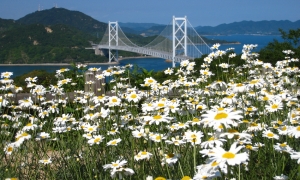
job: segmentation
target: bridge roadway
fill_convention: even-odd
[[[119,46],[110,46],[106,45],[92,44],[93,49],[105,49],[120,50],[132,52],[148,55],[165,59],[173,60],[173,54],[172,52],[168,52],[151,49],[140,47]],[[192,57],[176,55],[174,59],[175,62],[180,62],[183,60],[184,60],[191,59],[189,60],[195,59]]]

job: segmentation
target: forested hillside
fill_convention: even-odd
[[[53,25],[47,26],[40,24],[33,24],[31,25],[25,25],[6,31],[0,32],[0,45],[1,49],[0,54],[0,63],[53,63],[64,62],[66,63],[74,61],[76,62],[91,61],[96,61],[98,62],[106,60],[104,57],[94,55],[93,50],[86,50],[85,48],[90,46],[88,40],[92,40],[97,41],[97,38],[69,26],[65,25]]]
[[[18,23],[14,20],[8,19],[4,19],[0,18],[0,32],[6,31],[12,29],[14,27],[20,26],[20,23]]]
[[[37,11],[29,14],[17,20],[18,23],[25,24],[36,24],[53,25],[62,24],[70,26],[82,31],[88,33],[95,35],[98,33],[102,36],[105,31],[107,27],[107,23],[100,22],[85,14],[81,12],[77,11],[73,11],[62,8],[51,8],[53,9],[49,9],[41,11]]]
[[[87,50],[86,47],[91,47],[89,41],[93,41],[95,43],[99,43],[107,27],[107,23],[100,22],[78,11],[72,11],[62,8],[53,8],[48,10],[39,11],[29,14],[18,20],[10,20],[0,19],[0,63],[8,64],[25,63],[31,64],[38,63],[59,63],[82,62],[106,62],[108,58],[101,56],[95,55],[93,50]],[[133,34],[128,34],[128,36],[139,44],[145,44],[151,41],[154,38],[143,38],[142,36]],[[119,55],[133,55],[132,53],[120,52]]]

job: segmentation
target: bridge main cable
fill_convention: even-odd
[[[139,46],[132,42],[125,34],[119,26],[117,22],[109,22],[109,26],[106,31],[100,43],[96,45],[97,44],[92,44],[94,49],[109,49],[109,62],[118,59],[118,53],[115,55],[113,55],[112,50],[121,50],[134,52],[148,55],[172,60],[172,66],[175,67],[175,63],[187,59],[192,59],[200,57],[204,54],[199,49],[199,47],[206,49],[206,52],[211,52],[210,48],[204,41],[201,37],[189,23],[187,20],[186,16],[182,18],[177,18],[173,16],[172,25],[168,24],[153,41],[144,46]],[[192,27],[188,27],[189,24]]]

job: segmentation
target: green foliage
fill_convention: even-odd
[[[300,38],[300,29],[292,30],[291,28],[288,33],[284,31],[281,29],[279,29],[281,35],[284,40],[284,42],[279,42],[275,39],[272,43],[271,41],[267,46],[260,50],[259,54],[260,54],[259,58],[265,60],[263,61],[269,62],[273,64],[280,60],[284,60],[285,58],[285,54],[281,52],[285,50],[291,50],[295,53],[292,57],[300,59],[300,48],[299,44]],[[299,63],[296,64],[299,66]]]
[[[56,84],[57,80],[54,73],[50,73],[44,70],[35,70],[30,72],[14,78],[14,82],[16,86],[21,87],[23,88],[23,92],[29,92],[30,88],[27,88],[27,84],[25,80],[26,78],[31,77],[31,78],[38,77],[37,79],[37,83],[36,81],[35,84],[44,85],[42,86],[47,87],[51,85],[52,84]]]
[[[56,25],[48,26],[37,24],[32,25],[26,25],[16,28],[0,33],[0,45],[1,49],[0,56],[0,63],[10,63],[14,64],[19,63],[26,63],[30,64],[39,63],[59,63],[82,62],[105,62],[107,58],[100,56],[94,54],[93,50],[88,50],[84,48],[91,46],[87,40],[95,40],[97,39],[76,29],[65,25]]]
[[[295,48],[289,43],[287,42],[281,42],[283,43],[276,41],[278,40],[274,40],[274,41],[270,43],[264,48],[260,50],[259,54],[260,54],[259,58],[262,59],[267,62],[271,62],[273,64],[280,60],[284,60],[285,59],[285,55],[281,52],[284,50],[291,50]]]
[[[144,79],[151,76],[153,72],[153,70],[149,71],[145,69],[140,67],[137,65],[133,65],[133,68],[131,69],[127,68],[126,71],[128,72],[124,73],[125,77],[127,75],[130,81],[131,87],[144,88],[140,85],[144,83]]]
[[[35,70],[22,75],[18,76],[13,79],[14,80],[14,84],[18,87],[22,87],[23,91],[21,91],[27,93],[31,90],[27,86],[27,82],[24,80],[29,77],[33,78],[37,76],[37,81],[33,83],[39,85],[43,85],[44,87],[48,87],[51,85],[56,85],[58,81],[58,80],[67,79],[67,78],[71,79],[74,84],[75,82],[75,85],[67,84],[63,85],[64,89],[68,92],[76,90],[84,90],[84,74],[87,70],[87,67],[77,67],[75,63],[70,63],[71,67],[69,68],[64,68],[57,70],[62,72],[60,76],[56,76],[56,73],[51,73],[44,70]]]
[[[77,90],[84,90],[85,83],[84,80],[84,74],[87,70],[87,67],[81,66],[82,67],[77,67],[75,63],[71,63],[71,67],[67,69],[63,69],[59,70],[61,71],[60,76],[58,76],[59,80],[67,79],[71,79],[72,81],[72,83],[68,84],[64,84],[63,87],[66,91],[67,92],[69,92]],[[71,84],[74,83],[76,84]]]
[[[280,29],[279,30],[281,34],[283,39],[290,42],[291,44],[292,42],[295,46],[299,45],[300,37],[300,28],[299,28],[295,30],[294,29],[290,29],[288,35],[284,30]]]
[[[17,27],[21,25],[20,24],[15,22],[14,20],[10,19],[4,19],[0,18],[0,32],[6,31],[12,29],[13,27]]]

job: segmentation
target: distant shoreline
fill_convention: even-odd
[[[0,66],[69,66],[72,64],[70,63],[38,63],[34,64],[0,64]],[[110,62],[107,62],[103,63],[83,63],[82,64],[89,65],[119,65],[119,63],[118,62],[114,62],[108,63]],[[117,59],[120,61],[128,59],[132,59],[145,58],[155,58],[152,56],[136,56],[134,57],[124,57]],[[82,63],[76,63],[76,64],[80,64]]]
[[[0,66],[69,66],[72,64],[64,63],[39,63],[35,64],[0,64]],[[86,65],[114,65],[119,64],[115,62],[111,62],[113,63],[86,63]]]

